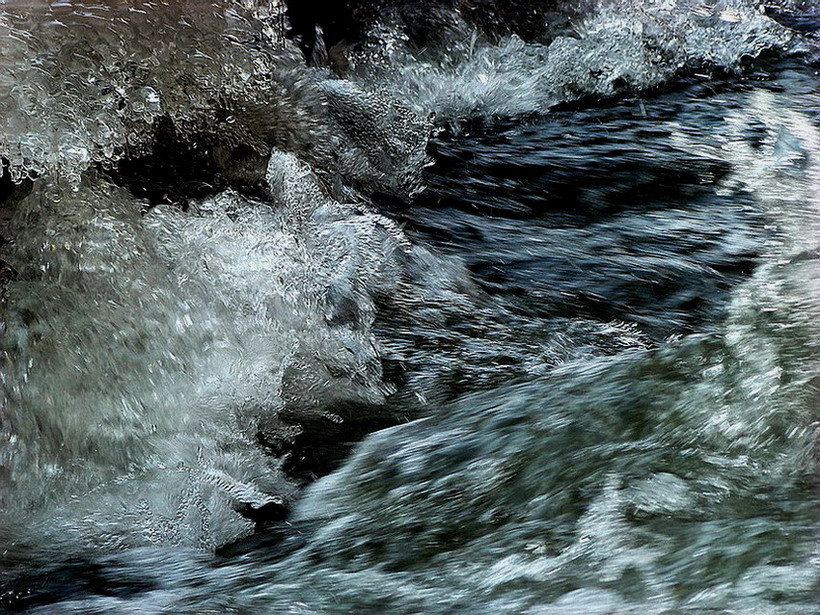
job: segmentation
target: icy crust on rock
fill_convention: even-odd
[[[181,544],[210,548],[247,534],[253,527],[238,511],[288,503],[295,489],[256,441],[256,433],[285,407],[301,415],[326,413],[335,403],[382,404],[390,388],[382,382],[377,342],[372,331],[372,293],[390,291],[397,273],[396,254],[408,248],[400,232],[387,219],[340,204],[323,195],[315,176],[291,155],[275,152],[268,177],[274,195],[269,203],[247,201],[231,191],[205,201],[188,213],[160,206],[141,216],[141,203],[103,181],[88,175],[65,208],[45,197],[54,187],[46,180],[36,182],[33,192],[16,207],[7,229],[15,240],[2,246],[2,260],[17,273],[4,289],[2,345],[2,404],[0,408],[0,494],[6,531],[21,517],[27,525],[7,535],[29,538],[40,533],[75,544],[77,533],[104,549],[155,543]]]
[[[606,3],[576,24],[573,36],[559,36],[548,45],[526,44],[514,35],[490,45],[466,26],[452,28],[452,39],[442,50],[415,52],[390,24],[375,27],[366,51],[347,54],[346,80],[337,79],[327,69],[306,67],[296,46],[283,38],[284,15],[280,2],[180,1],[106,3],[99,0],[42,1],[0,4],[0,154],[5,172],[16,182],[50,173],[76,187],[83,171],[97,164],[108,169],[126,157],[137,157],[152,152],[159,123],[170,122],[177,138],[193,148],[233,150],[241,145],[265,156],[271,146],[297,154],[323,176],[338,177],[367,190],[378,190],[406,196],[419,188],[431,112],[442,121],[487,114],[511,115],[545,110],[556,104],[588,96],[609,96],[658,86],[684,68],[703,64],[733,69],[745,58],[788,45],[790,32],[758,11],[757,5],[743,0],[726,0],[708,5],[683,1]]]
[[[320,172],[364,187],[407,195],[418,187],[418,173],[424,160],[428,124],[390,99],[351,84],[341,85],[330,79],[327,71],[305,67],[299,50],[282,38],[282,12],[278,3],[185,0],[178,1],[108,3],[97,0],[57,2],[43,1],[0,4],[0,158],[14,181],[51,174],[77,188],[81,173],[97,163],[106,169],[124,158],[151,153],[160,120],[170,121],[178,138],[193,148],[225,148],[228,152],[242,144],[265,156],[272,146],[297,153]],[[365,131],[355,129],[363,115],[368,119]]]
[[[264,497],[234,500],[220,483],[238,488],[262,478],[267,487],[254,486],[249,492],[292,493],[280,473],[254,449],[251,435],[238,430],[230,411],[238,402],[264,407],[272,404],[248,377],[249,361],[258,363],[254,372],[275,391],[280,355],[276,330],[259,328],[255,339],[241,339],[224,325],[233,314],[200,280],[183,290],[157,252],[154,238],[139,217],[139,203],[109,186],[81,186],[68,212],[40,207],[43,197],[39,187],[21,207],[16,245],[32,247],[25,253],[5,251],[4,258],[19,269],[19,278],[8,285],[3,344],[5,385],[2,415],[4,525],[24,514],[28,528],[12,529],[10,536],[30,540],[32,530],[71,543],[69,536],[78,534],[94,545],[110,548],[146,543],[214,545],[246,534],[253,527],[233,510],[235,504],[264,505]]]
[[[376,83],[419,113],[435,112],[440,122],[494,114],[504,116],[546,111],[554,105],[589,97],[609,97],[654,88],[672,79],[683,70],[703,67],[737,70],[745,59],[757,57],[761,52],[786,48],[792,39],[790,31],[762,13],[758,3],[745,0],[724,0],[706,4],[690,0],[624,1],[602,2],[584,18],[576,18],[571,34],[556,37],[550,44],[526,43],[513,34],[492,45],[466,29],[442,51],[414,50],[406,37],[390,24],[381,24],[372,31],[369,48],[352,58],[350,72],[364,83]]]

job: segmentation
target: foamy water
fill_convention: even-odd
[[[3,169],[0,365],[0,605],[39,612],[469,612],[522,613],[807,612],[817,576],[812,535],[816,465],[820,139],[814,34],[789,28],[750,3],[604,3],[550,42],[526,43],[514,35],[491,41],[456,20],[453,37],[441,49],[419,49],[387,19],[342,66],[305,65],[296,45],[282,35],[279,3],[0,2],[0,153]]]

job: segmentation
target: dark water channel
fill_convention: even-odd
[[[462,258],[483,288],[504,298],[520,312],[545,318],[578,316],[634,322],[654,339],[711,328],[722,319],[731,287],[750,273],[767,235],[765,220],[751,195],[723,192],[719,187],[731,169],[723,159],[674,143],[673,132],[720,133],[726,114],[742,106],[745,93],[755,87],[779,87],[763,72],[742,82],[718,80],[694,84],[660,96],[620,101],[610,106],[557,111],[544,118],[505,124],[495,131],[439,138],[432,145],[436,163],[428,172],[429,188],[416,203],[397,214],[412,233],[442,251]],[[766,134],[761,126],[749,125],[745,135],[754,148]]]

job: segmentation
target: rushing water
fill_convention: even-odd
[[[816,8],[806,1],[762,9],[745,3],[603,3],[554,40],[486,39],[456,20],[440,49],[416,48],[391,17],[376,26],[360,49],[317,51],[307,67],[297,46],[281,37],[279,2],[0,2],[2,157],[0,269],[0,609],[46,613],[258,612],[285,613],[806,613],[815,608],[820,330],[820,110]]]

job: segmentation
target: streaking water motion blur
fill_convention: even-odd
[[[385,9],[357,44],[301,46],[284,36],[285,6],[278,2],[42,2],[0,2],[0,161],[0,310],[0,609],[49,613],[127,612],[420,613],[806,613],[815,606],[820,275],[820,97],[815,7],[806,1],[763,7],[742,1],[580,3],[538,41],[478,31],[455,5],[441,4],[448,36],[420,45],[395,11]]]

